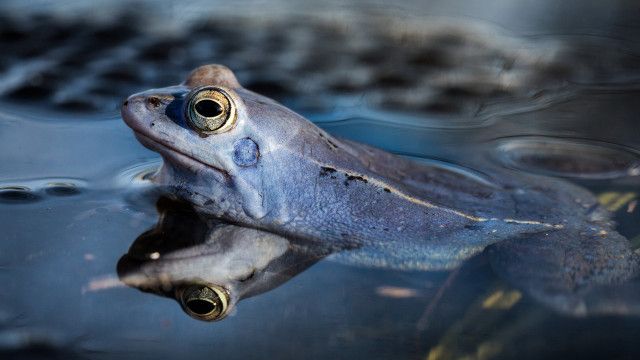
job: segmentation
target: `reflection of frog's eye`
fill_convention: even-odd
[[[227,313],[229,300],[229,293],[223,288],[216,285],[191,285],[177,290],[177,295],[184,310],[190,316],[200,320],[209,321],[221,320]]]
[[[236,118],[236,108],[234,103],[229,94],[224,89],[216,87],[205,87],[194,90],[190,95],[186,104],[186,116],[191,126],[198,131],[207,134],[212,134],[225,132],[229,130],[234,126]]]

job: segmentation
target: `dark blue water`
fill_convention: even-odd
[[[117,278],[116,265],[137,237],[157,224],[156,195],[147,177],[162,163],[158,155],[142,147],[123,123],[117,107],[122,98],[135,91],[179,82],[193,66],[220,61],[237,71],[240,81],[287,104],[331,133],[482,178],[481,160],[520,172],[557,176],[589,188],[615,216],[618,231],[640,249],[640,157],[639,48],[629,34],[637,33],[638,23],[627,16],[633,4],[589,5],[575,27],[541,22],[541,16],[521,14],[505,4],[493,4],[472,21],[463,16],[456,30],[436,31],[451,19],[424,15],[468,16],[473,6],[436,6],[430,10],[411,3],[398,7],[375,6],[380,34],[367,41],[360,28],[350,24],[361,4],[330,10],[320,27],[298,19],[312,14],[306,7],[282,12],[269,22],[248,11],[240,26],[199,24],[193,6],[172,22],[147,24],[139,14],[116,9],[115,21],[86,4],[73,2],[61,7],[44,1],[37,10],[9,1],[0,30],[0,258],[0,353],[3,358],[171,358],[191,356],[217,358],[428,358],[637,358],[640,317],[632,311],[578,318],[562,315],[537,303],[495,276],[483,255],[472,259],[456,270],[433,272],[401,271],[355,266],[324,259],[273,290],[241,301],[232,314],[220,322],[198,322],[185,314],[176,301],[128,287]],[[630,291],[620,308],[638,309],[639,294]],[[311,50],[326,53],[331,72],[315,61]],[[177,9],[165,2],[159,19]],[[411,24],[437,24],[410,32]],[[421,53],[406,38],[418,37]],[[405,36],[383,35],[391,30],[410,33]],[[409,16],[406,9],[417,8],[422,12]],[[384,28],[385,21],[406,24]]]

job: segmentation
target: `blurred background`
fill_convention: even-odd
[[[558,3],[553,1],[494,1],[481,3],[474,1],[402,1],[392,5],[382,1],[329,1],[325,2],[247,1],[241,2],[209,1],[175,2],[156,0],[127,2],[51,1],[24,2],[9,0],[2,2],[0,73],[0,97],[12,102],[49,107],[54,110],[75,111],[113,111],[122,98],[135,91],[180,82],[189,70],[204,63],[222,63],[231,66],[245,86],[283,101],[295,102],[300,109],[331,111],[335,107],[366,104],[375,108],[449,115],[456,120],[476,116],[495,101],[521,100],[584,85],[614,86],[634,84],[638,79],[638,5],[631,1],[606,2],[581,0]]]

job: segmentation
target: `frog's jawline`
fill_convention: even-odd
[[[225,181],[231,180],[231,176],[227,171],[203,162],[187,154],[153,139],[152,138],[134,130],[134,135],[142,145],[149,149],[158,153],[164,157],[162,158],[170,158],[176,160],[173,162],[183,162],[181,163],[189,162],[196,163],[214,171],[222,175]]]

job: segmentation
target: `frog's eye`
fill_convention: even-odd
[[[190,95],[186,107],[186,116],[189,123],[195,130],[207,134],[212,134],[225,132],[231,129],[235,125],[236,117],[236,107],[231,97],[224,89],[216,87],[206,87],[195,89]]]
[[[227,315],[229,300],[229,293],[223,288],[216,285],[203,285],[199,284],[184,287],[177,290],[177,295],[184,311],[190,316],[199,320],[210,321],[215,321],[223,318]]]

